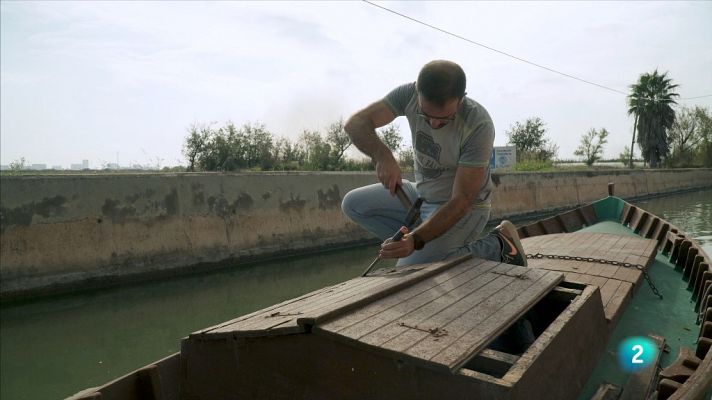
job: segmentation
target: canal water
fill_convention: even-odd
[[[192,332],[319,288],[358,276],[372,260],[377,250],[377,245],[291,259],[284,261],[262,263],[138,285],[125,286],[7,306],[0,309],[0,396],[3,400],[24,399],[61,399],[86,388],[102,384],[156,360],[178,351],[181,338]],[[636,202],[641,207],[668,220],[694,237],[708,254],[712,255],[712,191],[708,190]]]

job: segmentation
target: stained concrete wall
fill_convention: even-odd
[[[128,278],[182,271],[227,259],[244,261],[351,244],[374,239],[342,215],[339,205],[343,195],[353,188],[377,182],[373,173],[297,173],[224,174],[210,173],[32,176],[1,176],[0,182],[0,295],[5,300],[46,292],[105,284]],[[616,194],[626,198],[712,186],[712,169],[685,170],[536,173],[495,174],[496,189],[493,195],[492,219],[573,206],[606,196],[608,182],[616,183]]]

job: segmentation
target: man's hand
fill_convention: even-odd
[[[395,195],[396,190],[396,186],[401,184],[402,177],[401,176],[401,170],[397,162],[391,153],[382,155],[379,160],[376,160],[376,169],[378,178],[385,188],[389,189],[391,196]]]
[[[406,234],[400,241],[393,241],[390,238],[383,242],[379,255],[380,258],[403,258],[408,256],[415,251],[413,238],[409,235]]]
[[[355,114],[347,120],[344,129],[351,139],[353,144],[361,151],[373,159],[376,164],[377,175],[380,182],[390,191],[391,195],[395,195],[396,186],[401,184],[401,170],[391,151],[379,138],[375,129],[383,126],[393,121],[396,116],[382,99],[372,104]]]

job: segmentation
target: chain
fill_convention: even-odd
[[[639,264],[633,264],[625,262],[621,262],[613,260],[609,260],[597,258],[573,256],[567,256],[537,253],[535,254],[526,254],[527,259],[541,259],[545,258],[552,259],[557,259],[575,261],[580,261],[592,263],[609,264],[609,265],[620,266],[626,268],[635,268],[642,272],[645,279],[654,294],[662,300],[663,298],[662,294],[661,294],[653,283],[649,275],[643,266]]]

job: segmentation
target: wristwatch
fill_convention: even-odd
[[[420,250],[424,248],[425,244],[425,241],[416,233],[414,232],[409,235],[413,238],[414,245],[414,249],[416,250]]]

